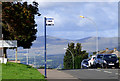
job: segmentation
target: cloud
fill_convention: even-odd
[[[33,1],[44,2],[119,2],[119,0],[22,0],[25,1],[31,1],[29,2]]]
[[[90,18],[97,24],[97,27],[99,32],[99,36],[117,36],[118,24],[117,17],[118,19],[118,3],[116,2],[96,2],[76,2],[43,2],[39,1],[39,10],[42,15],[39,17],[36,16],[36,22],[38,25],[38,31],[37,35],[39,36],[44,34],[44,22],[43,20],[44,16],[53,17],[54,17],[55,21],[55,23],[54,27],[48,27],[47,29],[47,33],[50,35],[62,38],[70,39],[77,38],[82,38],[90,36],[95,36],[96,28],[94,24],[89,20],[87,19],[83,19],[78,16],[82,15]],[[35,0],[37,1],[39,0]],[[104,35],[105,34],[107,35]]]

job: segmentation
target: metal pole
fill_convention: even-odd
[[[34,69],[35,67],[35,54],[34,56]]]
[[[28,52],[26,58],[27,56],[27,66],[28,64],[28,59],[29,49],[26,51]]]
[[[2,36],[2,63],[4,63],[4,44],[3,33]]]
[[[88,17],[83,17],[85,18],[91,21],[92,21],[93,25],[96,27],[96,53],[98,53],[98,29],[96,24],[92,19]]]
[[[73,70],[74,68],[74,56],[72,52],[68,49],[66,50],[70,51],[71,55],[72,55],[73,63]]]
[[[96,52],[98,55],[98,33],[97,24],[96,27],[96,48],[97,46]]]
[[[44,28],[45,26],[44,30],[45,40],[45,47],[44,51],[45,57],[44,55],[45,61],[45,78],[47,78],[47,74],[46,69],[47,65],[46,58],[46,17],[44,17]]]
[[[17,62],[17,47],[16,49],[16,64]]]

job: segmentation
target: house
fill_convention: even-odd
[[[116,54],[118,58],[119,56],[120,58],[120,53],[115,47],[113,50],[109,50],[107,47],[106,50],[99,51],[98,54]]]

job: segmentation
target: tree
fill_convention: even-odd
[[[93,55],[96,55],[97,52],[93,52]]]
[[[36,36],[37,28],[36,30],[37,24],[35,22],[35,15],[41,16],[39,15],[41,14],[37,11],[39,11],[38,8],[38,4],[37,2],[33,2],[33,4],[29,4],[26,2],[21,3],[19,2],[15,3],[11,2],[3,2],[2,5],[2,29],[3,39],[6,40],[17,40],[18,47],[29,48],[32,46],[32,43],[35,39],[36,41]],[[4,48],[5,51],[4,52],[6,55],[6,49],[8,48]]]
[[[72,54],[71,53],[72,52],[74,54],[74,43],[70,43],[70,44],[68,44],[68,47],[67,49],[64,57],[64,69],[72,69],[73,68],[73,59],[72,59]],[[70,49],[68,50],[68,49]],[[69,50],[71,50],[69,51]],[[70,52],[70,51],[72,51]]]
[[[81,43],[78,43],[76,44],[76,47],[74,46],[74,43],[70,43],[70,44],[68,44],[68,47],[67,50],[66,49],[65,56],[64,56],[64,69],[72,69],[73,68],[73,60],[72,60],[72,55],[71,55],[71,52],[73,53],[74,56],[74,67],[75,67],[75,69],[79,69],[81,65],[81,62],[83,59],[87,59],[88,58],[88,53],[86,53],[86,51],[84,50],[82,51],[82,46],[81,46]],[[68,50],[68,49],[70,49]],[[69,50],[71,50],[69,51]],[[70,51],[72,51],[70,52]]]

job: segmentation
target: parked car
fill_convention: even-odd
[[[85,69],[89,68],[88,60],[90,59],[84,59],[81,63],[81,69]]]
[[[104,54],[97,54],[94,60],[93,65],[93,66],[97,68],[97,67],[101,67],[102,59]]]
[[[102,68],[107,68],[112,67],[119,68],[119,60],[116,55],[117,54],[104,54],[102,59],[102,63],[101,64]]]
[[[88,62],[89,63],[89,67],[93,67],[93,64],[96,57],[96,55],[95,55],[91,56],[91,57]]]

